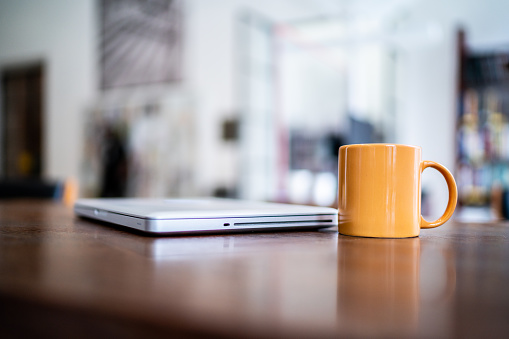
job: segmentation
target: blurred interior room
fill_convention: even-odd
[[[422,146],[424,159],[432,159],[446,165],[457,177],[460,200],[456,217],[465,220],[486,220],[508,217],[509,145],[509,3],[503,0],[476,1],[370,0],[349,1],[337,0],[181,0],[117,0],[43,1],[15,0],[0,2],[0,174],[4,197],[24,186],[28,194],[44,194],[53,196],[110,197],[116,196],[161,197],[215,196],[330,206],[336,206],[338,146],[352,143],[389,142]],[[440,174],[427,170],[422,177],[422,213],[433,219],[442,214],[447,202],[446,185]]]

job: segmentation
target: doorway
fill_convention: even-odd
[[[8,67],[1,70],[1,96],[2,100],[0,122],[0,176],[6,178],[41,178],[43,168],[43,156],[42,151],[43,131],[44,67],[42,63],[37,63],[18,67]]]

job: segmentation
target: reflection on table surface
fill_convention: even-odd
[[[509,226],[505,224],[462,224],[451,222],[437,229],[423,231],[420,238],[400,239],[375,239],[341,236],[333,229],[310,232],[255,233],[206,236],[150,237],[75,218],[72,211],[58,205],[26,202],[0,203],[0,301],[36,303],[58,307],[69,314],[73,312],[115,317],[125,326],[136,324],[157,328],[166,333],[170,331],[202,335],[234,336],[307,337],[334,336],[359,337],[444,337],[507,333],[509,326],[505,316],[509,313],[509,241]],[[15,312],[1,312],[4,320],[13,321]]]

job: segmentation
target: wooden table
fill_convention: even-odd
[[[53,336],[58,338],[123,337],[167,337],[171,334],[183,337],[289,337],[293,338],[342,337],[507,337],[509,333],[509,224],[463,224],[451,222],[437,229],[423,230],[419,239],[372,239],[341,236],[334,229],[313,232],[261,233],[211,236],[150,237],[75,218],[72,209],[56,203],[33,201],[7,201],[0,203],[0,338]]]

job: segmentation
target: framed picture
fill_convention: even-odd
[[[182,64],[182,2],[178,0],[101,0],[101,7],[101,85],[103,89],[159,83],[171,83],[181,80]]]

